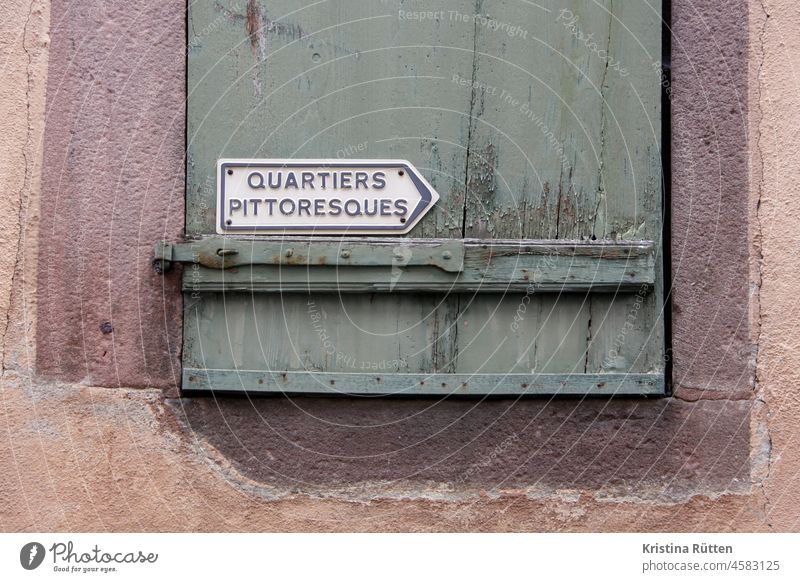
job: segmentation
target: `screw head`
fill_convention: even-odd
[[[452,253],[449,251],[444,251],[442,255],[443,259],[448,260],[450,260],[452,257]]]
[[[348,250],[345,250],[341,252],[341,257],[345,259],[346,259],[350,258],[351,254],[352,253]]]
[[[286,250],[285,255],[288,258],[293,256],[293,248],[292,250],[291,248]]]

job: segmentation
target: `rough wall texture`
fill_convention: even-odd
[[[743,26],[748,20],[748,2],[740,0],[720,0],[711,2],[673,2],[673,44],[671,97],[673,138],[672,223],[673,378],[675,394],[687,398],[751,398],[753,389],[755,357],[750,318],[751,282],[748,257],[750,252],[748,225],[750,200],[744,193],[748,185],[749,151],[748,39]]]
[[[157,391],[95,388],[44,382],[25,387],[8,381],[3,401],[9,425],[16,433],[0,463],[0,530],[159,531],[325,531],[346,530],[371,531],[514,530],[703,531],[766,530],[762,506],[748,495],[695,496],[677,503],[653,503],[571,487],[555,491],[514,491],[457,495],[430,484],[419,484],[417,490],[339,491],[308,495],[267,486],[238,471],[209,446],[172,430],[172,414],[165,408]]]
[[[176,239],[183,229],[184,53],[184,2],[53,1],[47,114],[48,120],[44,163],[41,231],[46,239],[39,256],[39,311],[37,369],[42,376],[103,386],[171,386],[178,375],[180,336],[180,296],[175,273],[164,279],[153,277],[150,265],[153,242],[161,238]]]
[[[759,120],[755,156],[762,179],[757,187],[759,196],[757,247],[761,252],[760,327],[758,367],[759,401],[764,403],[764,415],[773,452],[765,481],[767,512],[781,528],[800,530],[800,478],[800,424],[800,308],[800,296],[793,284],[800,279],[800,147],[800,72],[797,67],[800,50],[800,5],[790,0],[771,0],[757,6],[757,41],[762,50],[758,80],[759,94],[758,110]]]
[[[29,371],[33,361],[34,343],[31,336],[35,330],[36,260],[38,224],[38,200],[40,188],[48,49],[49,0],[31,2],[12,0],[3,7],[7,14],[0,23],[0,67],[3,81],[0,85],[0,181],[2,187],[0,194],[0,301],[0,361],[3,371],[7,369]]]
[[[178,324],[175,279],[164,289],[147,264],[153,240],[180,232],[183,85],[181,68],[183,2],[141,2],[53,3],[44,164],[37,343],[39,372],[61,380],[48,381],[17,367],[4,370],[0,404],[6,426],[0,463],[0,530],[745,530],[796,529],[798,401],[795,380],[798,336],[792,285],[800,268],[794,244],[800,211],[795,164],[800,116],[792,60],[800,53],[798,8],[789,0],[759,3],[675,0],[673,108],[676,120],[674,205],[675,249],[675,363],[677,398],[659,400],[439,403],[418,423],[409,420],[431,401],[396,401],[391,405],[327,399],[176,399],[159,389],[133,389],[117,385],[172,386]],[[44,80],[45,4],[29,29],[30,45],[1,45],[30,79]],[[28,305],[31,289],[22,284],[38,266],[30,260],[0,265],[3,280],[22,271],[10,287],[12,305]],[[1,144],[13,153],[28,146],[30,127],[41,127],[41,113],[31,121],[15,116]],[[22,257],[35,257],[36,233],[11,229],[9,237]],[[36,206],[35,180],[31,184],[1,203]],[[41,104],[42,86],[31,92],[19,85],[15,98],[35,111]],[[29,7],[19,4],[16,29],[27,21]],[[24,333],[5,353],[26,351]],[[107,320],[115,330],[107,335],[99,327]],[[4,180],[19,170],[2,166]]]

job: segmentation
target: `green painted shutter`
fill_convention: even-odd
[[[447,1],[434,12],[430,2],[251,1],[246,5],[224,0],[189,4],[186,219],[187,243],[160,246],[161,259],[185,262],[183,389],[308,393],[429,394],[664,394],[661,240],[662,219],[661,112],[661,1]],[[220,158],[338,158],[409,159],[442,196],[440,202],[405,239],[215,236],[216,161]],[[463,256],[463,271],[452,273],[427,264],[397,266],[379,256],[398,246],[418,249],[445,244]],[[318,266],[307,257],[334,251],[347,244],[374,264]],[[300,253],[307,264],[258,259],[274,246]]]

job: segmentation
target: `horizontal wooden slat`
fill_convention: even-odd
[[[634,395],[664,395],[665,389],[663,374],[449,374],[365,373],[335,373],[292,371],[275,372],[227,369],[207,369],[185,368],[183,372],[183,389],[202,391],[244,391],[258,393],[325,394],[360,394],[405,396],[434,395],[444,396],[451,395],[519,396],[528,395],[584,395],[611,396]]]
[[[481,240],[439,241],[432,239],[286,239],[279,241],[217,239],[211,243],[208,238],[201,243],[206,254],[200,255],[191,242],[173,246],[171,259],[195,263],[184,271],[183,287],[186,292],[220,291],[293,292],[453,292],[632,292],[655,283],[655,244],[651,241]],[[237,255],[225,255],[225,260],[238,260],[237,266],[225,268],[206,268],[202,259],[212,247],[217,261],[217,248],[237,251]],[[395,254],[385,254],[369,262],[365,249],[383,246],[394,249],[404,258],[395,261]],[[292,249],[293,262],[285,261],[285,249]],[[284,249],[284,254],[274,251],[277,243]],[[336,252],[328,252],[326,245],[335,245]],[[441,266],[446,263],[453,265],[451,272]],[[353,265],[353,257],[360,257],[358,265]],[[343,248],[350,251],[341,259]],[[444,252],[449,253],[449,259],[443,259]],[[460,252],[455,242],[464,247]]]

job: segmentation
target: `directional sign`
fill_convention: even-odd
[[[313,234],[326,235],[403,234],[409,232],[440,198],[434,189],[407,160],[392,160],[273,159],[269,160],[235,159],[218,160],[217,209],[217,233],[222,234]]]

